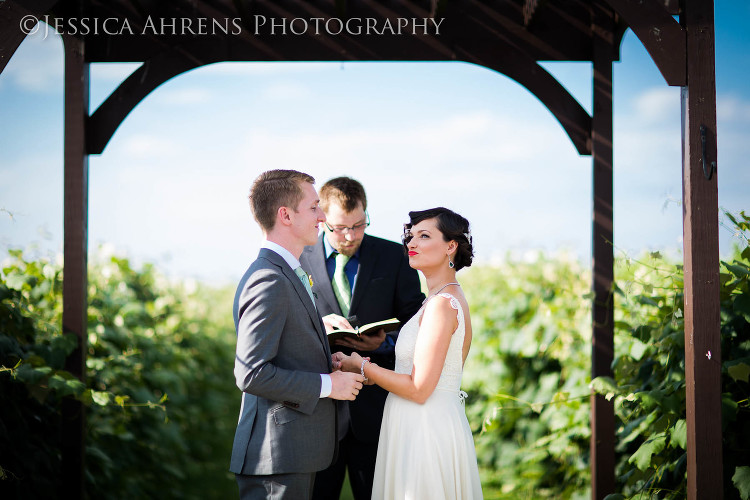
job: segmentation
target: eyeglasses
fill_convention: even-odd
[[[345,234],[347,231],[356,232],[363,230],[370,225],[369,213],[366,212],[366,222],[359,223],[354,225],[350,227],[341,225],[333,226],[329,225],[327,221],[324,223],[325,227],[331,232],[335,232],[337,234]]]

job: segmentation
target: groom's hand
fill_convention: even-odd
[[[340,400],[348,400],[353,401],[359,393],[363,385],[363,378],[361,374],[341,371],[335,371],[330,374],[332,385],[332,389],[329,398]]]
[[[333,371],[340,370],[342,367],[342,362],[348,357],[340,351],[333,354],[332,355],[332,361]]]

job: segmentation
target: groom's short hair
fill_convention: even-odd
[[[280,207],[288,207],[296,211],[298,206],[304,195],[301,183],[306,182],[313,184],[315,181],[313,177],[305,173],[293,170],[279,170],[264,171],[254,182],[251,188],[249,198],[252,211],[256,220],[263,230],[267,232],[273,229],[276,219],[276,215]]]

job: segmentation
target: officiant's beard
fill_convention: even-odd
[[[352,241],[331,241],[329,238],[329,242],[334,249],[338,252],[344,255],[351,257],[356,253],[360,246],[363,238],[359,238]]]

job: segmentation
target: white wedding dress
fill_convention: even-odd
[[[379,440],[372,496],[373,500],[397,500],[482,499],[482,493],[473,440],[463,404],[464,394],[460,389],[463,366],[462,352],[465,333],[464,313],[458,300],[447,292],[436,295],[449,299],[452,307],[457,310],[458,326],[452,337],[446,358],[437,387],[424,404],[413,402],[390,393],[386,400]],[[396,373],[411,374],[420,320],[425,306],[401,328],[396,348]]]

